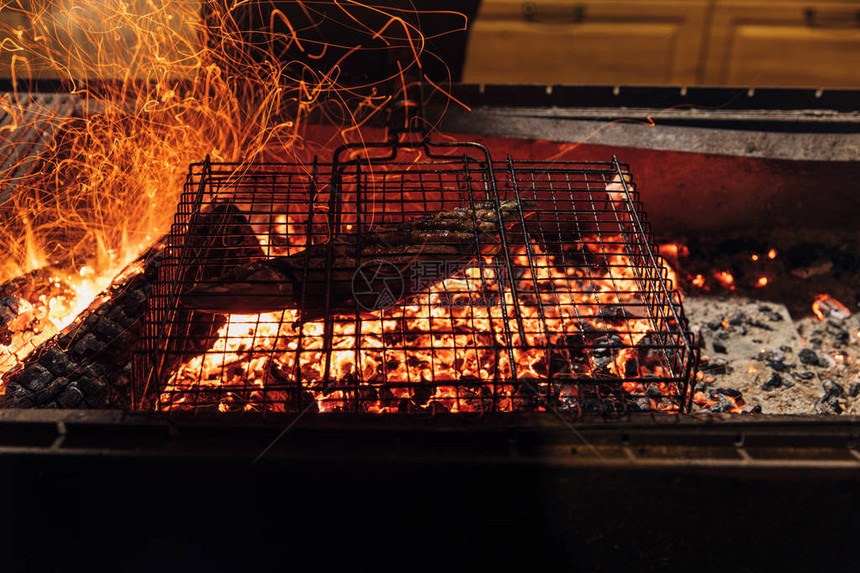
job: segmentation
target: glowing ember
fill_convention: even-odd
[[[702,274],[698,274],[693,278],[692,283],[693,285],[699,288],[703,288],[705,285],[705,279],[703,275]]]
[[[420,402],[437,404],[454,413],[484,411],[488,398],[496,401],[494,409],[507,412],[518,408],[513,386],[506,382],[513,374],[509,356],[496,350],[506,345],[506,329],[511,331],[516,377],[535,381],[535,386],[546,388],[546,378],[556,378],[562,401],[579,398],[577,385],[563,383],[566,375],[550,373],[547,347],[561,347],[566,336],[582,335],[584,323],[598,330],[613,329],[624,345],[634,347],[653,329],[647,316],[626,318],[623,328],[615,328],[599,311],[607,305],[636,304],[636,277],[621,245],[587,239],[583,243],[596,252],[612,251],[603,276],[587,277],[581,269],[566,268],[533,244],[536,272],[531,272],[525,245],[515,254],[513,262],[524,271],[519,291],[537,299],[519,304],[526,340],[521,341],[514,316],[503,316],[503,308],[513,308],[513,291],[501,284],[489,258],[463,271],[462,278],[449,278],[413,300],[411,304],[384,311],[379,318],[335,322],[329,371],[325,371],[322,322],[298,324],[296,310],[258,316],[233,316],[218,330],[216,342],[208,352],[185,361],[175,371],[161,393],[158,406],[164,410],[216,407],[220,411],[271,409],[278,412],[296,401],[287,388],[300,385],[321,412],[354,410],[356,382],[378,398],[361,400],[363,412],[399,412],[401,400],[416,400],[415,382],[427,382],[428,394]],[[626,378],[636,349],[621,348],[605,365],[607,375]],[[465,391],[461,383],[465,378],[480,381],[492,389],[490,395]],[[623,382],[624,389],[641,396],[646,390],[642,382]],[[654,391],[668,396],[678,392],[671,384],[653,383]],[[480,304],[486,297],[503,299],[505,304]],[[663,374],[661,364],[648,366],[655,377]],[[594,365],[582,362],[580,375],[592,372]],[[490,285],[491,293],[480,292],[481,285]],[[457,304],[451,304],[450,292],[457,293]],[[328,377],[332,382],[328,389],[323,382]]]
[[[776,258],[777,256],[777,251],[774,249],[770,249],[767,254],[768,258],[772,260]]]
[[[847,318],[852,314],[849,308],[828,294],[818,294],[812,304],[812,310],[819,320],[825,320],[829,317],[833,317],[839,319]]]
[[[734,277],[730,272],[726,271],[722,271],[713,275],[724,287],[734,290]]]
[[[768,278],[765,276],[761,276],[758,280],[756,284],[757,287],[765,287],[768,283]]]

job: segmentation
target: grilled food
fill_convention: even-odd
[[[466,266],[480,254],[493,254],[500,249],[500,224],[510,227],[534,210],[528,201],[505,200],[499,203],[487,202],[430,214],[392,226],[378,226],[367,232],[340,235],[325,243],[314,245],[299,253],[240,266],[215,279],[198,284],[180,296],[181,302],[188,307],[207,312],[233,314],[253,314],[288,309],[301,310],[301,321],[313,321],[330,314],[369,312],[388,307],[449,277]]]

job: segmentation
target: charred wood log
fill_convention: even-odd
[[[130,384],[133,352],[142,333],[143,319],[165,252],[167,237],[162,237],[159,241],[123,270],[108,288],[68,327],[27,355],[18,369],[4,376],[5,394],[0,397],[0,406],[48,408],[124,408],[130,406]],[[196,218],[188,235],[189,247],[206,265],[196,265],[193,258],[187,271],[209,278],[223,274],[229,267],[265,258],[244,216],[236,207],[225,203]],[[224,317],[179,309],[175,322],[185,326],[185,336],[166,341],[172,347],[181,343],[183,356],[206,351],[215,340],[215,334],[225,321]],[[10,289],[31,289],[37,297],[40,293],[27,285],[35,282],[22,277]]]
[[[19,368],[4,377],[5,393],[0,399],[0,407],[75,408],[123,407],[128,404],[128,389],[132,351],[140,331],[140,324],[162,256],[164,243],[163,239],[127,267],[102,294],[65,329],[35,349],[24,359]]]

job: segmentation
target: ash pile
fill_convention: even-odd
[[[785,305],[748,298],[694,296],[686,298],[685,303],[692,329],[697,333],[702,356],[694,400],[698,411],[747,413],[823,415],[860,414],[860,315],[835,302],[815,301],[815,316],[794,320]]]

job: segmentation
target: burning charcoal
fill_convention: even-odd
[[[814,351],[808,348],[804,348],[799,352],[798,357],[802,363],[809,365],[813,365],[820,366],[818,354]]]
[[[774,373],[769,380],[765,382],[762,386],[763,390],[769,391],[780,387],[783,385],[783,381],[782,377],[778,374]]]
[[[621,306],[613,305],[609,305],[600,308],[597,314],[597,316],[601,318],[608,323],[616,326],[624,324],[625,320],[634,316],[634,315]]]
[[[714,352],[723,354],[727,354],[727,348],[723,343],[716,341],[712,341],[712,345]]]
[[[718,395],[723,395],[728,396],[736,400],[742,397],[742,393],[738,390],[725,388],[717,388],[709,390],[711,397]]]
[[[4,406],[19,407],[86,407],[90,408],[127,407],[129,398],[128,391],[129,366],[133,349],[142,325],[142,315],[145,305],[139,305],[140,300],[146,301],[160,264],[164,242],[163,238],[151,249],[131,264],[107,290],[67,328],[31,352],[23,361],[19,369],[6,375],[7,392],[0,400]],[[117,322],[112,317],[119,317],[124,322]]]
[[[822,384],[825,393],[838,397],[843,395],[845,391],[843,387],[839,384],[831,380],[825,380]]]
[[[716,413],[722,413],[731,411],[735,407],[735,403],[726,396],[721,394],[717,394],[714,398],[716,401],[716,403],[709,407],[709,411]]]
[[[745,314],[741,312],[739,312],[728,319],[728,323],[733,326],[740,326],[744,324],[744,322],[748,320]]]
[[[660,400],[663,396],[662,392],[656,386],[652,384],[653,385],[649,385],[646,391],[646,396],[650,398]]]

